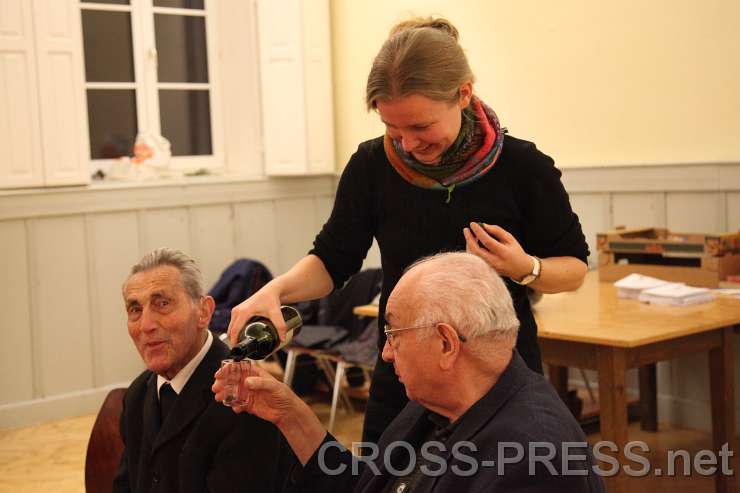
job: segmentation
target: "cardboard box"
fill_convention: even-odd
[[[729,276],[740,274],[740,232],[720,234],[676,233],[663,228],[648,228],[630,229],[620,228],[613,231],[597,234],[597,244],[600,280],[613,282],[634,272],[674,282],[683,282],[689,285],[716,288]]]

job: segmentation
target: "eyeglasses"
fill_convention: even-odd
[[[390,346],[395,348],[394,342],[395,338],[395,333],[403,331],[412,330],[431,327],[435,327],[438,323],[432,324],[427,324],[423,325],[400,328],[392,328],[387,322],[384,326],[384,333],[388,342]],[[466,342],[467,338],[461,334],[455,329],[458,337],[461,342]]]

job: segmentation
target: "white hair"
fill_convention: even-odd
[[[419,277],[413,289],[413,304],[417,317],[413,325],[433,325],[442,322],[449,324],[469,341],[471,352],[484,357],[486,348],[481,348],[481,343],[485,340],[500,344],[505,343],[514,346],[518,332],[519,324],[508,289],[499,275],[484,261],[475,255],[464,252],[448,252],[434,255],[419,260],[409,267],[405,272],[418,271]],[[418,339],[430,335],[430,330],[424,330],[417,334]],[[482,339],[473,343],[473,339]]]
[[[137,273],[151,270],[155,268],[168,265],[176,268],[180,274],[180,283],[193,301],[198,301],[204,294],[204,286],[202,274],[194,259],[181,251],[165,247],[161,247],[154,250],[147,254],[136,264],[131,268],[130,273],[123,285],[124,292],[130,278]]]

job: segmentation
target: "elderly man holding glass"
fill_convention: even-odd
[[[129,334],[147,369],[134,380],[127,390],[120,424],[124,450],[113,486],[114,493],[143,492],[232,492],[281,490],[291,457],[282,453],[284,441],[273,425],[249,415],[238,416],[214,401],[211,391],[212,376],[229,352],[227,346],[212,334],[208,328],[214,309],[214,299],[204,293],[202,275],[194,260],[179,250],[160,248],[149,253],[133,266],[122,288]]]
[[[235,412],[247,411],[276,424],[286,438],[301,464],[291,474],[289,490],[296,491],[416,492],[473,491],[567,491],[571,493],[604,491],[602,483],[594,470],[594,461],[581,429],[544,377],[530,370],[514,348],[519,325],[510,296],[501,278],[482,260],[474,255],[460,252],[440,254],[420,260],[408,269],[392,292],[387,305],[383,359],[392,364],[411,401],[386,430],[378,444],[362,443],[369,455],[355,458],[326,432],[310,408],[287,387],[262,371],[243,382],[252,393],[251,403]],[[223,399],[223,383],[218,372],[213,389],[217,399]]]

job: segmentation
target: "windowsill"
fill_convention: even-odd
[[[232,174],[214,174],[210,175],[155,178],[143,180],[93,180],[90,184],[84,185],[60,186],[53,186],[0,190],[0,196],[9,196],[89,192],[113,190],[140,189],[209,185],[244,183],[262,183],[274,180],[285,180],[306,179],[326,177],[337,177],[338,173],[324,173],[326,174],[300,175],[279,175],[275,176]]]
[[[135,182],[122,181],[97,182],[83,186],[51,187],[0,191],[0,220],[117,212],[204,206],[227,205],[260,201],[277,201],[285,199],[303,199],[315,197],[333,197],[336,189],[336,179],[333,174],[277,177],[230,175],[183,177]]]
[[[217,184],[241,182],[259,182],[268,180],[270,177],[262,176],[254,176],[235,174],[213,174],[209,175],[189,176],[158,178],[142,180],[95,180],[85,187],[91,190],[110,190],[148,188],[179,186],[188,186],[204,184]]]

